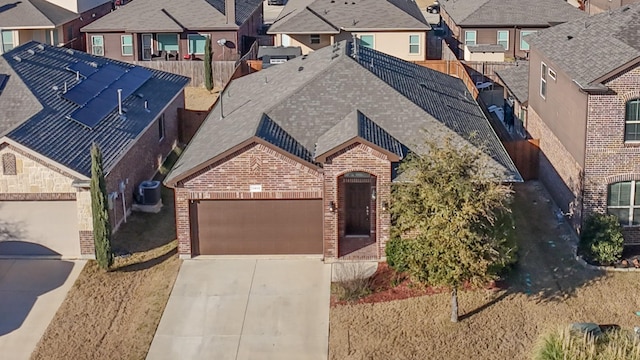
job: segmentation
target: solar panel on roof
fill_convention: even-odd
[[[107,86],[127,72],[124,68],[115,65],[107,64],[99,69],[99,71],[92,75],[88,78],[98,82],[105,83]]]
[[[92,129],[115,108],[114,103],[117,107],[117,97],[114,102],[113,100],[108,98],[95,98],[85,106],[75,111],[71,114],[71,119],[91,129]]]
[[[92,74],[99,70],[96,68],[86,63],[82,62],[77,62],[72,64],[67,67],[68,70],[74,72],[80,72],[81,75],[86,78],[87,77]]]
[[[86,79],[67,91],[62,97],[77,104],[78,105],[83,106],[93,98],[98,96],[103,91],[112,83],[127,73],[126,69],[112,64],[108,64],[96,69],[90,66],[89,67],[95,71],[89,75]],[[84,64],[82,63],[74,63],[78,68],[82,66],[76,64]]]

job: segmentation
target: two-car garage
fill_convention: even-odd
[[[190,207],[193,255],[314,255],[323,253],[323,211],[321,199],[252,199],[250,200],[193,200]]]

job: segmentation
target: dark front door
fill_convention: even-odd
[[[371,184],[368,182],[347,182],[345,185],[346,220],[345,229],[345,235],[357,235],[370,236],[370,222]]]

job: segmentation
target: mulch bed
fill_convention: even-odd
[[[380,303],[442,293],[450,290],[440,287],[433,287],[427,286],[411,281],[407,275],[398,273],[387,265],[387,263],[380,263],[376,271],[371,278],[371,283],[372,293],[356,301],[342,301],[338,299],[332,294],[330,300],[330,307],[351,304]],[[502,282],[493,282],[487,286],[487,288],[496,290],[505,288],[506,284]]]

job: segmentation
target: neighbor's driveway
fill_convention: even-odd
[[[47,260],[18,260],[0,259],[0,358],[6,360],[29,359],[35,347],[84,266],[85,261]]]
[[[146,359],[283,359],[328,359],[328,328],[331,267],[318,260],[226,260],[200,260],[184,261]]]

